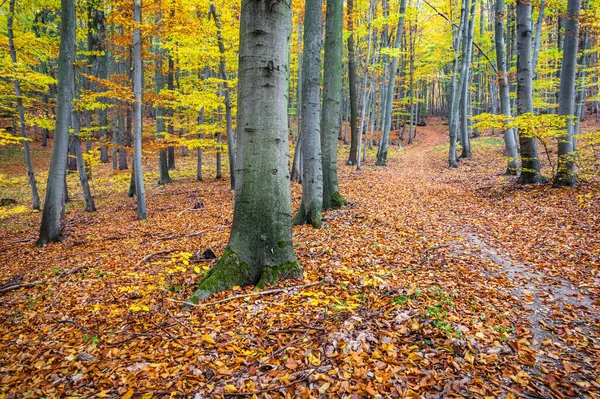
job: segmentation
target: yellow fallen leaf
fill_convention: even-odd
[[[121,399],[129,399],[133,396],[134,392],[134,390],[133,389],[129,389],[122,397]]]
[[[474,357],[468,352],[467,352],[464,357],[465,360],[471,364],[475,363],[474,362]]]
[[[201,269],[197,266],[195,266],[194,269],[193,269],[196,274],[200,274],[201,273]]]
[[[210,334],[206,333],[203,336],[202,334],[201,340],[208,343],[213,344],[215,344],[216,343],[214,339]]]
[[[229,393],[233,393],[237,392],[237,388],[234,385],[230,384],[226,384],[224,388],[224,392]]]

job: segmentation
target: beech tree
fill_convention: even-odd
[[[291,30],[291,4],[285,1],[273,3],[267,0],[258,0],[241,3],[237,122],[239,147],[237,154],[240,167],[236,180],[234,214],[228,247],[215,266],[207,273],[188,302],[194,303],[215,293],[236,286],[256,285],[262,287],[284,278],[299,278],[303,274],[295,256],[292,241],[291,218],[291,197],[289,181],[289,151],[287,130],[288,48],[289,35]]]
[[[532,81],[533,77],[532,60],[532,33],[531,4],[530,0],[521,0],[516,3],[517,23],[517,36],[516,40],[518,57],[517,60],[517,112],[519,116],[533,113],[533,90]],[[521,184],[538,184],[543,182],[543,178],[540,174],[540,164],[537,146],[537,139],[531,134],[534,132],[524,131],[522,128],[519,132],[519,136],[522,164],[521,174],[518,181]]]
[[[65,178],[68,147],[70,121],[72,109],[72,102],[74,95],[74,72],[76,25],[75,9],[74,0],[61,0],[60,51],[59,49],[56,118],[54,140],[48,176],[46,193],[40,229],[40,234],[36,245],[41,246],[62,240],[61,231],[64,221],[66,182]]]
[[[557,172],[554,178],[554,184],[557,186],[575,186],[577,181],[575,171],[573,137],[575,127],[579,116],[575,114],[575,86],[577,70],[577,58],[579,39],[579,17],[581,5],[581,0],[569,0],[565,25],[565,32],[564,47],[560,79],[559,101],[558,114],[568,118],[566,125],[565,134],[558,137],[558,163]]]
[[[324,67],[322,108],[320,132],[321,136],[321,147],[323,178],[323,210],[342,207],[346,202],[339,192],[338,181],[337,156],[337,141],[341,128],[341,118],[342,73],[343,21],[343,2],[336,0],[327,0],[326,11],[326,27],[324,49]]]
[[[301,136],[302,144],[303,169],[302,184],[302,199],[300,208],[293,220],[294,224],[310,224],[317,229],[322,225],[323,179],[321,151],[320,120],[321,113],[320,92],[320,81],[322,21],[322,0],[306,0],[304,24],[304,42],[305,56],[303,60],[303,70],[304,76],[302,86]]]
[[[142,164],[142,119],[143,115],[142,92],[142,66],[141,49],[142,45],[141,40],[141,0],[134,0],[134,18],[133,41],[133,81],[134,103],[133,108],[134,112],[133,119],[134,124],[133,128],[134,132],[134,148],[132,173],[135,186],[135,192],[137,204],[137,220],[143,220],[147,219],[146,208],[145,188],[144,186]]]

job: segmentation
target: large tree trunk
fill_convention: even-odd
[[[568,117],[567,124],[564,134],[558,137],[558,161],[557,172],[554,178],[554,186],[575,186],[577,181],[574,162],[573,133],[576,122],[575,109],[575,87],[577,67],[577,58],[579,38],[579,19],[581,4],[581,0],[569,0],[565,25],[565,33],[562,66],[560,78],[559,101],[558,114],[564,116]]]
[[[376,165],[381,166],[385,166],[387,162],[388,148],[392,119],[393,103],[395,88],[395,83],[398,65],[398,57],[393,55],[391,64],[388,73],[389,79],[386,90],[383,119],[383,135],[378,150]],[[406,7],[406,0],[401,0],[399,13],[400,13],[396,32],[395,49],[401,49]]]
[[[304,51],[306,55],[303,60],[303,71],[305,75],[302,88],[302,107],[301,130],[303,166],[302,187],[302,198],[299,210],[293,220],[294,224],[310,224],[316,228],[320,228],[322,224],[323,178],[321,151],[320,120],[321,114],[320,91],[320,81],[322,22],[322,0],[306,0],[304,24]]]
[[[343,2],[336,0],[327,0],[325,44],[324,59],[323,98],[321,120],[321,143],[323,178],[323,209],[340,208],[347,203],[339,193],[337,162],[337,143],[341,128],[341,118],[342,69],[343,23]]]
[[[10,0],[7,28],[8,32],[9,50],[12,63],[15,70],[14,84],[17,106],[21,136],[25,139],[23,141],[25,162],[32,196],[32,209],[36,210],[40,210],[40,202],[37,190],[37,184],[31,160],[31,155],[26,128],[25,123],[25,117],[19,80],[16,75],[17,60],[16,55],[16,50],[14,45],[13,26],[13,19],[15,7],[15,0]]]
[[[154,67],[155,89],[156,94],[159,95],[164,88],[165,82],[163,71],[163,59],[164,53],[161,49],[161,42],[160,37],[157,36],[154,41]],[[158,162],[159,176],[158,184],[167,184],[171,182],[168,163],[167,152],[166,148],[159,149],[159,158]],[[160,140],[160,139],[164,138],[165,124],[165,112],[164,108],[160,103],[160,96],[157,96],[158,105],[155,106],[156,130],[156,138]],[[159,10],[154,23],[158,25],[162,18],[162,11]]]
[[[232,191],[235,187],[235,175],[236,171],[235,166],[235,147],[233,135],[232,110],[230,91],[228,80],[228,75],[226,70],[225,51],[221,18],[214,4],[214,0],[211,0],[209,15],[213,17],[217,30],[217,41],[220,53],[219,70],[219,76],[223,81],[223,85],[224,93],[223,93],[226,116],[226,133],[228,148],[228,155],[230,174],[230,183]]]
[[[291,2],[274,2],[267,0],[241,2],[238,101],[237,121],[239,145],[237,155],[239,170],[236,181],[236,190],[233,221],[228,247],[217,264],[208,272],[189,301],[194,304],[216,292],[236,286],[256,285],[262,287],[283,278],[300,278],[303,274],[293,251],[291,221],[291,197],[288,172],[289,154],[287,127],[288,36],[291,29]]]
[[[348,27],[350,34],[347,40],[348,48],[348,78],[349,90],[350,112],[350,123],[351,137],[349,157],[347,163],[349,165],[356,165],[357,161],[358,139],[358,124],[357,120],[358,116],[357,78],[356,73],[355,55],[353,11],[353,0],[348,0],[347,5]]]
[[[533,112],[533,96],[532,79],[533,75],[531,46],[532,48],[531,27],[532,23],[531,16],[531,5],[530,0],[519,0],[517,4],[517,52],[518,56],[517,65],[517,111],[519,115]],[[532,136],[532,132],[527,132],[521,129],[519,135],[522,163],[522,169],[520,177],[518,181],[521,184],[538,184],[543,182],[543,178],[540,174],[540,164],[538,154],[536,138]]]
[[[134,95],[133,118],[133,124],[134,148],[132,173],[134,177],[137,205],[137,220],[147,220],[145,190],[143,179],[142,160],[142,118],[143,114],[142,93],[142,77],[141,38],[140,25],[142,20],[141,15],[141,0],[134,0],[134,18],[135,26],[133,32],[133,89]]]
[[[505,54],[504,27],[505,4],[503,0],[497,0],[496,4],[495,29],[495,36],[498,83],[500,96],[500,102],[501,114],[505,116],[505,124],[509,124],[511,117],[511,108],[507,72],[507,66]],[[503,133],[508,162],[506,174],[515,175],[519,173],[519,155],[514,132],[512,128],[506,128]]]
[[[58,64],[58,76],[55,132],[47,183],[47,187],[40,229],[40,235],[36,245],[42,246],[48,243],[62,240],[61,231],[64,219],[65,184],[66,162],[68,147],[69,128],[74,90],[74,70],[73,65],[75,58],[75,35],[76,28],[74,0],[61,0],[61,13],[60,44]]]

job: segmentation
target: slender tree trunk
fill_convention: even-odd
[[[237,125],[239,146],[237,154],[240,167],[236,180],[235,199],[233,222],[228,247],[217,264],[208,272],[188,302],[194,303],[216,292],[236,286],[256,285],[260,288],[283,278],[299,278],[303,274],[293,251],[291,221],[291,198],[288,169],[289,153],[287,126],[288,35],[291,29],[291,2],[256,1],[242,2],[240,18],[240,34]]]
[[[546,0],[540,0],[540,7],[537,20],[535,32],[535,37],[533,47],[532,70],[535,76],[536,72],[539,55],[541,40],[541,34],[543,22]]]
[[[560,82],[558,115],[569,117],[564,134],[558,137],[558,163],[557,172],[554,178],[554,186],[576,186],[577,180],[574,161],[575,155],[573,144],[573,135],[576,121],[575,108],[575,89],[577,66],[577,61],[579,38],[579,32],[581,0],[569,0],[565,25],[565,30],[564,47]]]
[[[220,53],[219,70],[220,79],[223,79],[224,101],[226,116],[226,134],[228,146],[228,154],[230,174],[230,178],[231,190],[235,189],[235,175],[236,171],[235,166],[235,148],[233,134],[232,109],[228,79],[228,75],[226,70],[225,53],[222,24],[220,15],[217,10],[213,0],[211,0],[209,15],[213,17],[217,30],[217,41]]]
[[[411,37],[409,38],[410,46],[409,77],[410,105],[409,103],[410,111],[410,115],[408,145],[412,144],[413,140],[413,131],[415,114],[414,110],[415,88],[414,80],[415,64],[415,49],[416,31],[416,27],[414,27],[411,32]]]
[[[347,41],[348,47],[348,76],[349,90],[350,112],[350,123],[351,137],[349,157],[347,163],[349,165],[356,165],[357,161],[358,139],[358,107],[357,82],[355,58],[354,29],[354,24],[353,20],[354,16],[353,4],[354,0],[348,0],[347,3],[348,29],[350,33]]]
[[[302,143],[300,126],[301,120],[302,97],[301,90],[303,77],[302,68],[302,55],[301,46],[303,34],[302,33],[302,25],[299,21],[298,28],[298,77],[297,96],[298,100],[296,109],[297,117],[297,134],[294,152],[294,156],[292,165],[291,178],[292,181],[301,180],[300,175],[301,143]]]
[[[344,206],[346,202],[339,192],[337,162],[337,153],[338,137],[341,131],[341,106],[343,66],[342,62],[343,40],[343,2],[335,0],[327,0],[324,60],[323,95],[321,122],[321,145],[323,176],[323,209],[327,210]]]
[[[383,136],[382,136],[378,151],[376,165],[381,166],[385,166],[387,162],[388,149],[391,127],[393,107],[393,103],[395,88],[395,83],[398,65],[398,57],[393,55],[391,64],[388,72],[389,80],[386,90],[386,94],[383,118]],[[404,27],[404,22],[406,10],[406,0],[401,0],[399,13],[400,15],[397,26],[395,44],[395,49],[400,49],[402,42],[402,38]]]
[[[43,246],[49,243],[62,240],[61,230],[63,226],[64,218],[65,192],[66,184],[65,180],[70,118],[74,93],[74,70],[73,65],[75,58],[75,41],[76,21],[74,0],[61,0],[61,13],[60,42],[58,65],[57,103],[54,140],[48,176],[46,194],[40,228],[40,235],[36,245]]]
[[[469,18],[470,0],[464,0],[463,13],[461,24],[455,47],[455,73],[457,72],[458,54],[459,43],[462,42],[461,60],[460,65],[460,76],[457,83],[456,74],[453,78],[452,97],[449,119],[450,144],[449,151],[449,167],[453,168],[457,168],[457,156],[456,152],[457,142],[459,136],[460,126],[460,104],[464,92],[463,88],[467,77],[468,59],[468,50]]]
[[[141,38],[140,26],[142,19],[141,0],[134,0],[134,20],[135,24],[133,32],[133,88],[134,96],[133,117],[134,149],[132,173],[134,177],[137,203],[137,220],[147,220],[145,191],[142,166],[142,128],[143,106],[142,68],[141,47],[142,47]]]
[[[168,57],[167,87],[167,89],[171,92],[175,89],[174,82],[174,61],[172,56],[169,52]],[[174,123],[174,106],[169,106],[167,111],[168,127],[167,126],[169,138],[173,138],[175,134]],[[167,162],[169,170],[175,170],[175,149],[173,145],[170,145],[167,149]],[[174,16],[174,12],[172,11],[170,16]]]
[[[203,180],[202,171],[203,151],[202,147],[198,147],[197,152],[197,172],[196,179],[197,181],[201,181]],[[200,109],[200,111],[198,119],[198,124],[202,126],[204,123],[204,115],[205,111],[204,106]],[[204,134],[199,134],[199,139],[203,139],[204,138]]]
[[[85,169],[85,164],[82,153],[81,146],[79,116],[76,112],[71,113],[71,123],[73,130],[72,138],[74,146],[74,155],[76,158],[78,174],[86,205],[85,210],[87,212],[92,212],[96,211],[94,200],[93,196],[92,196],[89,184],[88,176]]]
[[[160,92],[164,89],[165,81],[163,71],[163,59],[164,53],[161,48],[162,43],[158,32],[154,42],[154,67],[155,89],[158,104],[155,107],[156,129],[156,137],[159,141],[164,138],[165,124],[165,112],[164,108],[160,103]],[[172,181],[169,174],[169,169],[167,151],[166,147],[159,150],[158,168],[159,170],[159,176],[158,185],[167,184]],[[154,23],[159,26],[162,19],[162,11],[159,9]],[[155,4],[159,2],[155,0]]]
[[[302,90],[302,106],[301,131],[303,164],[302,197],[300,208],[293,221],[294,224],[310,224],[316,228],[320,228],[322,224],[323,184],[323,177],[321,151],[320,121],[321,115],[320,92],[320,81],[322,22],[322,0],[306,0],[304,24],[304,50],[306,55],[303,60],[303,70],[305,74]]]
[[[371,25],[374,6],[374,1],[370,0],[370,5],[368,19],[368,37],[367,56],[364,69],[363,88],[363,100],[358,141],[358,147],[357,170],[360,170],[361,162],[361,148],[363,140],[363,133],[368,127],[366,117],[368,110],[369,101],[371,94],[371,90],[368,90],[368,82],[370,74],[369,71],[371,52],[372,40],[372,29]],[[372,90],[372,83],[371,88]]]
[[[10,0],[9,7],[9,11],[7,27],[8,32],[9,50],[12,63],[15,70],[14,84],[19,121],[20,130],[23,141],[25,164],[27,169],[27,173],[31,190],[32,200],[32,209],[36,210],[40,210],[40,202],[37,188],[37,184],[31,160],[31,155],[25,122],[25,116],[19,80],[17,76],[17,65],[16,50],[14,45],[13,26],[13,19],[15,11],[15,0]]]
[[[463,81],[461,101],[461,134],[462,152],[459,158],[471,158],[471,152],[469,130],[468,126],[469,122],[468,117],[468,110],[470,107],[470,97],[469,84],[471,76],[471,71],[470,66],[472,61],[475,14],[478,0],[472,0],[469,22],[468,27],[468,32],[466,44],[467,49],[466,60],[466,75]]]
[[[531,35],[531,5],[530,0],[520,0],[517,4],[517,51],[518,55],[517,66],[517,111],[520,116],[529,113],[533,113],[533,94],[532,81],[533,73],[531,60],[532,56],[531,48],[532,44]],[[540,165],[537,147],[537,139],[531,134],[534,132],[528,132],[520,128],[519,135],[522,163],[522,169],[520,177],[518,181],[521,184],[538,184],[543,182],[540,172]]]
[[[511,109],[508,80],[507,75],[507,66],[505,54],[504,29],[505,0],[496,0],[495,28],[495,39],[497,67],[497,77],[499,89],[501,114],[505,116],[504,123],[508,126],[511,120]],[[503,132],[505,146],[508,159],[506,174],[511,175],[516,175],[519,171],[519,155],[514,133],[512,128],[506,127]]]

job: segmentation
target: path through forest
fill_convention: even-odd
[[[219,256],[225,248],[232,216],[231,195],[226,181],[194,182],[194,158],[181,162],[172,185],[148,188],[149,222],[135,222],[135,204],[124,199],[127,181],[121,182],[106,170],[94,171],[98,213],[84,214],[76,197],[68,215],[68,241],[39,250],[29,239],[35,236],[39,214],[7,218],[1,228],[0,285],[45,280],[40,284],[5,293],[0,304],[0,392],[16,398],[25,395],[55,397],[66,394],[149,397],[184,396],[197,397],[244,396],[273,397],[376,397],[440,398],[452,396],[527,398],[600,397],[597,371],[600,367],[600,254],[599,196],[597,187],[584,185],[576,190],[515,186],[511,177],[503,176],[502,138],[486,136],[473,140],[474,157],[453,170],[446,168],[447,127],[432,119],[429,127],[419,128],[415,144],[399,151],[395,143],[387,168],[375,167],[372,155],[360,171],[340,164],[341,192],[352,205],[325,214],[325,227],[294,226],[296,252],[305,270],[305,280],[280,282],[273,294],[248,296],[250,287],[223,293],[187,313],[181,311],[181,302],[191,294],[202,273],[215,263],[201,254],[208,246]],[[300,186],[293,184],[294,210],[300,205]],[[149,162],[147,178],[155,178]]]

